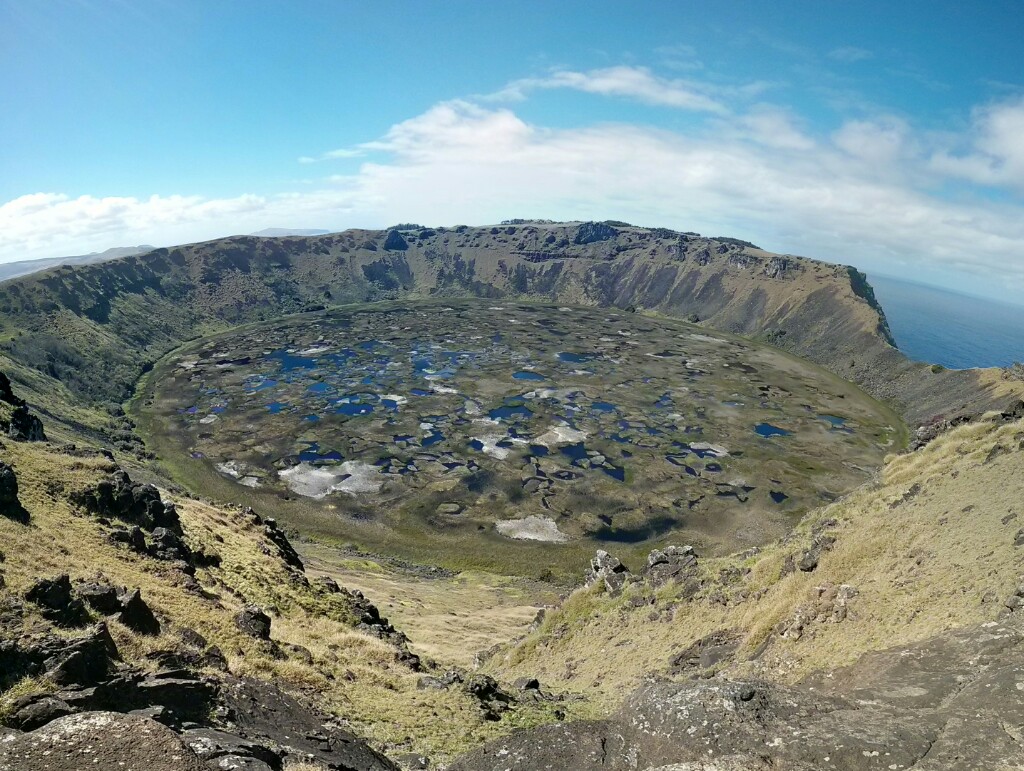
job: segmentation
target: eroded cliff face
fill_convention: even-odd
[[[885,319],[863,275],[849,267],[770,253],[739,240],[601,223],[530,224],[385,231],[352,230],[323,236],[274,238],[238,237],[165,249],[93,266],[67,266],[0,285],[0,319],[13,335],[2,351],[15,363],[14,374],[28,391],[66,391],[66,401],[122,401],[146,366],[184,340],[229,326],[339,304],[411,297],[468,295],[499,298],[535,298],[569,304],[606,305],[691,319],[717,329],[760,338],[817,362],[895,406],[910,423],[1001,405],[995,377],[974,371],[933,371],[910,361],[892,346]]]

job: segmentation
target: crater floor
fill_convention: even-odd
[[[171,472],[193,489],[250,503],[309,532],[437,564],[496,568],[521,574],[578,573],[581,561],[599,546],[640,553],[664,543],[693,543],[705,552],[724,552],[756,545],[785,533],[797,515],[863,482],[902,435],[894,413],[845,381],[776,349],[674,320],[606,309],[464,300],[369,305],[280,320],[193,342],[165,359],[143,385],[138,411],[144,433],[158,436]]]

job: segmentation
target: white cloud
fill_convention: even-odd
[[[852,120],[843,124],[832,136],[835,146],[847,154],[880,170],[893,169],[902,164],[913,151],[909,125],[900,118],[889,116],[881,116],[871,120]]]
[[[1007,101],[994,103],[974,111],[968,151],[959,153],[950,149],[939,151],[932,158],[931,167],[937,172],[965,179],[979,184],[1002,186],[1024,190],[1024,97]]]
[[[991,277],[1024,290],[1024,205],[946,199],[930,192],[934,169],[910,125],[891,116],[846,123],[829,137],[811,137],[794,116],[774,106],[759,106],[728,120],[714,115],[706,130],[686,133],[628,125],[606,125],[556,129],[527,123],[511,109],[485,107],[466,101],[445,102],[392,127],[383,137],[359,147],[380,154],[351,174],[335,175],[307,192],[267,197],[246,195],[223,200],[193,197],[101,198],[35,194],[0,205],[0,260],[59,255],[134,243],[170,244],[256,230],[271,225],[293,227],[379,227],[395,221],[417,221],[429,224],[490,223],[506,218],[615,219],[748,238],[773,248],[885,271],[887,264],[953,270]],[[981,168],[1003,180],[1024,158],[1012,134],[1016,112],[1009,106],[980,113],[975,139],[976,155],[996,165]]]
[[[815,142],[801,130],[795,117],[787,111],[770,105],[755,105],[748,113],[737,118],[722,128],[731,126],[738,136],[745,137],[765,146],[782,150],[809,151],[815,146]]]
[[[328,160],[347,159],[359,157],[365,155],[365,151],[359,148],[341,148],[333,150],[314,156],[301,156],[297,159],[299,163],[306,164],[310,164]]]
[[[627,66],[617,66],[583,72],[568,70],[558,70],[545,77],[521,79],[514,81],[488,98],[493,100],[516,101],[524,99],[529,92],[540,89],[570,89],[592,94],[632,99],[648,104],[709,113],[725,114],[730,112],[723,103],[707,93],[710,89],[705,85],[679,79],[669,79],[658,76],[645,67]]]

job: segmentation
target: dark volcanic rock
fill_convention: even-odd
[[[649,553],[646,566],[642,572],[643,578],[653,585],[657,586],[673,579],[677,580],[691,576],[695,573],[698,561],[697,556],[692,546],[668,546],[662,550],[655,550]]]
[[[245,634],[258,639],[269,640],[271,631],[271,619],[260,607],[250,605],[246,607],[235,616],[235,624]]]
[[[133,526],[129,529],[121,528],[116,528],[109,533],[108,538],[115,543],[124,543],[133,551],[143,554],[146,550],[146,544],[145,535],[139,526]]]
[[[602,222],[588,222],[580,225],[576,235],[574,239],[574,243],[580,245],[609,240],[617,236],[619,232],[615,228]]]
[[[75,712],[66,702],[54,696],[47,694],[35,694],[17,700],[11,705],[10,714],[6,721],[9,726],[20,731],[31,731],[41,727],[57,719]]]
[[[277,525],[276,520],[270,518],[263,520],[264,524],[264,533],[269,540],[277,547],[280,558],[288,565],[300,571],[304,570],[304,565],[298,554],[292,546],[284,532]]]
[[[192,552],[179,535],[164,527],[156,527],[152,532],[148,552],[154,557],[161,560],[191,562]]]
[[[9,465],[0,461],[0,515],[26,524],[29,520],[28,514],[23,507],[18,496],[18,483],[15,470]]]
[[[25,404],[24,400],[18,397],[14,394],[12,386],[8,376],[4,373],[0,372],[0,401],[5,402],[14,406],[21,406]]]
[[[226,732],[211,728],[196,728],[183,731],[181,737],[186,744],[203,761],[213,768],[264,769],[272,769],[280,766],[280,756],[269,748],[257,742],[253,742]]]
[[[118,651],[105,623],[100,623],[91,629],[85,637],[69,640],[59,637],[48,637],[33,645],[26,647],[26,656],[39,663],[48,678],[57,685],[65,687],[87,687],[96,685],[104,681],[113,668],[113,663],[119,659]]]
[[[111,770],[117,769],[155,771],[210,771],[170,729],[148,718],[107,712],[90,712],[60,718],[35,731],[17,736],[0,744],[0,771],[80,771],[84,769]]]
[[[127,472],[118,469],[110,478],[101,481],[93,488],[76,493],[72,498],[76,503],[95,515],[117,519],[150,531],[156,528],[164,528],[177,536],[181,535],[180,521],[174,504],[163,502],[156,487],[133,482]]]
[[[669,664],[669,673],[674,676],[683,675],[698,677],[705,675],[717,665],[731,657],[738,647],[742,636],[730,630],[721,630],[713,633],[697,641],[678,654],[671,658]]]
[[[46,438],[41,420],[29,411],[25,405],[14,408],[7,431],[10,438],[22,441],[45,441]]]
[[[104,615],[112,615],[121,611],[121,603],[118,598],[118,593],[116,587],[96,582],[86,582],[75,586],[75,592],[93,610]]]
[[[513,699],[511,695],[502,690],[497,681],[487,675],[474,675],[464,684],[464,689],[477,700],[486,720],[496,721],[509,709]]]
[[[404,251],[408,249],[408,244],[402,234],[395,230],[389,231],[389,232],[384,244],[384,249],[390,251]]]
[[[333,720],[268,683],[251,680],[229,679],[220,687],[220,704],[229,721],[224,730],[251,743],[270,748],[281,758],[293,761],[306,761],[333,771],[400,771],[397,766]],[[279,762],[271,765],[274,769],[281,767]]]
[[[809,548],[802,553],[796,564],[800,571],[805,572],[811,572],[816,569],[820,561],[822,554],[832,549],[836,539],[832,536],[819,534],[815,535]]]
[[[131,591],[126,591],[117,597],[121,609],[118,617],[118,621],[134,631],[147,635],[158,635],[161,629],[159,622],[148,605],[142,598],[140,590],[137,588]]]
[[[40,607],[43,616],[59,625],[73,627],[85,624],[88,620],[88,614],[82,601],[72,595],[72,589],[69,576],[64,574],[53,579],[40,579],[33,584],[25,594],[27,600]]]

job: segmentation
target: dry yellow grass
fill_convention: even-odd
[[[389,751],[415,751],[444,759],[514,727],[553,719],[547,706],[523,706],[497,724],[483,721],[474,699],[459,689],[440,691],[416,689],[418,675],[396,661],[394,647],[351,628],[349,604],[343,596],[320,592],[292,579],[281,561],[260,551],[268,545],[261,529],[239,511],[176,498],[188,542],[222,558],[221,567],[198,570],[197,577],[207,597],[185,591],[180,574],[167,564],[111,545],[93,517],[77,513],[67,500],[70,493],[93,485],[114,467],[103,457],[74,458],[45,445],[5,442],[0,459],[13,465],[18,475],[21,501],[32,517],[27,526],[0,516],[0,543],[7,559],[0,565],[6,584],[0,596],[21,596],[36,578],[68,573],[74,579],[98,579],[137,588],[162,621],[160,636],[144,637],[113,621],[110,630],[126,662],[142,665],[143,654],[177,644],[182,630],[195,629],[226,654],[233,674],[263,677],[310,694],[380,748]],[[236,629],[232,617],[249,601],[267,609],[273,620],[272,638],[279,643],[304,646],[313,655],[312,666],[298,657],[276,658],[265,643],[247,637]],[[0,710],[16,696],[46,688],[46,684],[26,680],[0,696]],[[21,632],[39,632],[51,627],[27,605]]]
[[[412,650],[443,665],[472,667],[476,653],[524,635],[541,607],[557,603],[558,595],[549,585],[527,580],[476,572],[464,572],[452,577],[425,578],[416,574],[388,567],[372,560],[346,558],[344,554],[328,546],[315,543],[298,544],[310,576],[328,575],[347,588],[361,590],[393,623],[410,637]]]
[[[703,636],[724,628],[741,632],[748,655],[781,622],[788,622],[801,607],[813,605],[822,586],[850,584],[859,591],[844,622],[811,622],[798,640],[776,639],[756,661],[738,665],[734,673],[759,674],[792,683],[812,671],[846,665],[865,652],[920,640],[942,631],[995,618],[1024,571],[1024,549],[1013,546],[1015,534],[1024,526],[1024,421],[1008,424],[986,420],[951,431],[919,452],[890,458],[878,481],[862,487],[836,503],[808,514],[791,538],[765,548],[756,558],[707,560],[701,566],[708,578],[731,566],[751,569],[748,575],[721,588],[729,604],[677,600],[678,587],[669,586],[656,591],[638,585],[627,590],[621,598],[609,598],[599,590],[579,590],[528,639],[489,664],[488,669],[498,676],[535,675],[555,685],[588,693],[609,710],[650,671],[665,671],[670,656]],[[779,579],[786,558],[807,546],[815,523],[835,518],[837,542],[813,573],[795,572]],[[648,601],[638,609],[630,602],[641,595]]]

